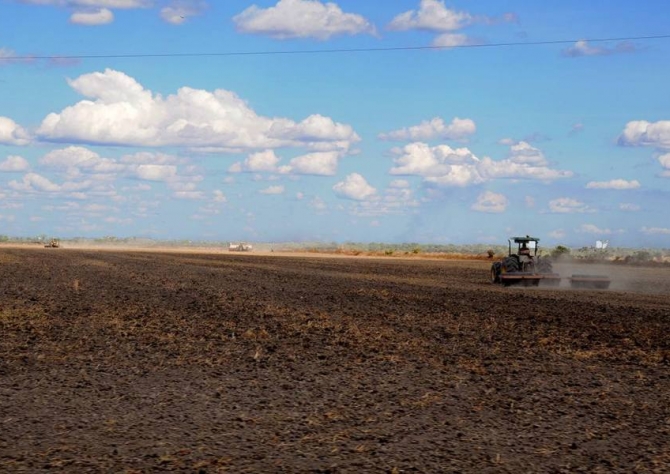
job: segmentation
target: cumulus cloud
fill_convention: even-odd
[[[508,199],[502,194],[498,194],[490,191],[486,191],[479,195],[476,202],[471,207],[471,209],[479,212],[492,213],[501,213],[506,210],[508,203]]]
[[[537,148],[524,141],[521,141],[510,145],[510,149],[509,160],[514,163],[521,164],[525,164],[537,166],[546,166],[548,163],[543,153]]]
[[[262,190],[259,191],[259,193],[267,195],[274,195],[283,194],[286,188],[282,185],[277,185],[275,186],[271,186]]]
[[[432,45],[437,47],[446,48],[451,48],[465,46],[470,46],[475,45],[482,44],[482,41],[473,38],[464,34],[458,33],[444,33],[439,35],[433,40]]]
[[[207,3],[203,0],[172,0],[168,6],[164,7],[160,10],[160,17],[167,22],[175,25],[179,25],[185,22],[188,18],[202,14],[207,9]]]
[[[659,162],[663,168],[663,173],[662,171],[661,176],[666,177],[670,177],[670,153],[668,153],[658,157]]]
[[[476,19],[467,12],[461,12],[449,9],[445,5],[444,1],[438,0],[421,0],[420,5],[418,10],[410,10],[396,16],[387,27],[391,30],[402,31],[415,29],[439,32],[447,32],[461,29],[473,23]]]
[[[549,205],[550,211],[556,213],[581,213],[594,212],[589,206],[582,202],[572,198],[560,198],[549,201]]]
[[[648,146],[666,149],[670,149],[670,120],[654,122],[650,122],[642,120],[628,122],[618,140],[619,145],[626,146]]]
[[[376,195],[377,190],[368,183],[363,176],[357,173],[351,173],[342,181],[335,184],[332,188],[337,196],[342,198],[362,201]]]
[[[641,232],[648,235],[670,235],[670,228],[654,227],[647,227],[645,226],[640,229]]]
[[[53,182],[47,178],[36,173],[28,173],[22,177],[21,181],[14,180],[9,182],[8,186],[14,190],[24,192],[39,192],[54,193],[65,192],[70,193],[85,190],[91,187],[91,182],[66,182],[59,184]]]
[[[140,179],[151,181],[165,181],[176,176],[177,174],[177,167],[173,165],[142,164],[137,166],[135,169],[136,176]]]
[[[125,155],[118,160],[102,157],[88,148],[71,146],[61,149],[53,150],[42,157],[38,162],[42,167],[64,174],[66,180],[74,186],[79,183],[87,183],[87,192],[106,195],[114,199],[124,199],[115,193],[114,183],[117,179],[127,178],[145,181],[165,183],[172,192],[174,197],[184,199],[204,199],[204,194],[197,189],[197,183],[204,179],[193,166],[182,167],[178,165],[185,163],[183,159],[163,153],[142,152]],[[31,189],[44,192],[45,188],[34,185],[35,180],[30,178]],[[139,185],[131,189],[141,191],[151,189],[148,185]],[[70,188],[59,188],[52,192],[70,192]]]
[[[253,5],[234,17],[233,20],[239,32],[266,35],[278,39],[301,38],[315,38],[321,40],[326,40],[334,36],[341,35],[376,34],[375,26],[361,15],[343,12],[337,4],[329,2],[325,4],[317,0],[280,0],[274,7],[264,8]]]
[[[0,162],[0,172],[17,172],[26,171],[30,167],[28,162],[23,157],[14,155],[9,155],[4,161]]]
[[[623,211],[631,212],[635,212],[640,210],[641,208],[640,206],[635,204],[629,203],[622,203],[619,205],[619,209]]]
[[[227,198],[224,193],[220,190],[214,190],[213,192],[213,196],[212,200],[217,203],[223,203],[227,202]]]
[[[103,179],[110,178],[114,175],[127,169],[125,165],[119,163],[115,160],[101,157],[96,153],[84,147],[72,146],[66,148],[54,150],[46,154],[39,160],[39,164],[45,167],[59,171],[65,172],[70,179],[75,178],[83,174],[89,174],[96,175],[97,179]]]
[[[376,193],[363,200],[355,200],[350,205],[348,210],[350,214],[360,217],[375,217],[394,214],[402,214],[419,207],[420,203],[416,198],[408,183],[404,186],[403,180],[396,180],[389,184],[389,186],[380,193]]]
[[[230,166],[228,170],[230,172],[273,172],[277,171],[277,166],[280,160],[273,150],[266,150],[264,151],[250,154],[243,162],[237,162]]]
[[[338,123],[327,117],[315,114],[298,123],[286,118],[269,118],[257,115],[245,102],[232,92],[220,89],[213,92],[183,87],[176,94],[165,97],[146,89],[133,78],[121,72],[108,69],[104,71],[83,75],[68,82],[75,91],[88,98],[66,108],[59,113],[51,113],[43,121],[37,132],[39,137],[46,141],[135,146],[187,146],[212,151],[288,147],[305,147],[322,151],[345,150],[360,139],[350,125]]]
[[[440,139],[452,139],[457,140],[466,138],[472,135],[476,132],[476,125],[474,121],[470,119],[461,119],[456,117],[448,125],[441,117],[436,117],[428,121],[423,121],[418,125],[389,132],[380,134],[379,138],[383,140],[402,141],[410,140],[414,141]]]
[[[600,235],[609,235],[615,232],[608,228],[600,228],[593,224],[584,224],[580,226],[579,231],[583,233],[586,233]],[[620,232],[622,231],[617,231]]]
[[[388,26],[389,30],[397,31],[416,30],[422,30],[441,33],[446,33],[462,29],[468,26],[476,23],[487,24],[491,24],[503,22],[516,22],[517,18],[515,14],[511,13],[507,13],[498,18],[486,16],[479,16],[472,15],[466,12],[453,10],[446,7],[444,0],[420,0],[419,10],[413,10],[407,11],[396,16]]]
[[[481,159],[477,157],[467,148],[460,148],[454,149],[446,145],[440,145],[433,147],[421,142],[414,142],[400,149],[391,150],[398,156],[393,160],[395,165],[389,172],[394,175],[414,175],[423,177],[426,182],[442,186],[466,186],[485,182],[496,179],[528,179],[549,181],[573,176],[573,172],[556,170],[547,166],[543,156],[538,150],[526,144],[520,147],[512,145],[509,159],[495,161],[487,157]]]
[[[101,8],[96,10],[84,10],[75,12],[71,15],[70,20],[71,23],[76,24],[90,26],[102,25],[111,23],[114,19],[114,14],[108,8]]]
[[[626,190],[637,189],[641,187],[639,181],[635,180],[628,181],[623,179],[615,179],[613,180],[600,182],[594,181],[587,183],[586,188],[589,189],[603,189]]]
[[[562,229],[558,229],[548,233],[549,236],[555,239],[562,239],[566,236],[566,232]]]
[[[300,156],[292,159],[287,167],[281,171],[299,174],[323,176],[332,176],[336,174],[341,154],[337,152],[316,152]]]
[[[30,143],[30,138],[28,132],[11,119],[7,117],[0,116],[0,144],[13,145],[26,145]]]
[[[563,50],[562,54],[567,57],[598,56],[622,53],[628,53],[637,51],[638,49],[635,45],[629,42],[619,42],[614,47],[596,46],[592,46],[587,40],[579,40],[573,45]]]
[[[8,48],[3,47],[1,48],[0,49],[0,66],[11,63],[15,61],[14,59],[16,55],[14,51]]]

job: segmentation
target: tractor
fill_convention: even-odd
[[[508,256],[501,261],[494,262],[491,267],[491,282],[508,286],[512,285],[537,286],[541,283],[546,286],[558,286],[561,280],[559,275],[553,272],[552,264],[549,258],[538,256],[540,238],[526,236],[524,237],[509,237],[508,242]],[[517,246],[514,250],[512,245]]]
[[[59,240],[54,238],[55,239],[51,239],[48,243],[43,246],[46,248],[59,248],[60,246],[60,242]]]

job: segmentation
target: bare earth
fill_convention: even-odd
[[[610,274],[614,280],[610,291],[574,291],[567,289],[501,288],[488,283],[488,262],[298,257],[292,256],[2,248],[0,258],[0,472],[669,472],[670,444],[670,269],[603,266],[592,272]],[[585,271],[564,266],[562,273]]]

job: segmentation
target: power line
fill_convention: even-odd
[[[594,43],[624,41],[670,39],[670,34],[664,35],[640,36],[561,40],[552,40],[525,42],[507,42],[472,44],[449,46],[413,46],[358,48],[299,50],[234,51],[224,52],[156,53],[102,54],[61,55],[29,56],[15,56],[0,58],[0,62],[31,60],[66,60],[89,59],[125,59],[148,58],[176,58],[199,57],[256,56],[285,55],[329,54],[340,53],[359,53],[382,52],[440,50],[531,46],[573,44],[579,41]]]

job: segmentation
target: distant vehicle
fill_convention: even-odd
[[[491,282],[501,284],[505,286],[515,285],[532,286],[537,286],[541,283],[548,286],[558,286],[561,279],[559,275],[553,272],[552,263],[547,257],[537,256],[540,238],[526,236],[524,237],[509,237],[508,242],[509,247],[508,256],[501,261],[493,263],[491,267]],[[517,248],[513,251],[513,242]]]
[[[538,257],[539,238],[527,236],[524,237],[512,237],[508,238],[509,248],[508,256],[501,261],[493,263],[491,267],[491,282],[505,286],[517,285],[528,286],[560,286],[561,276],[553,272],[552,261],[547,257]],[[599,289],[605,289],[609,288],[611,281],[609,277],[605,275],[572,274],[569,280],[572,288]],[[512,243],[517,245],[516,253],[513,253]]]
[[[57,239],[51,239],[50,242],[44,245],[45,248],[59,248],[60,246],[60,241]]]
[[[230,243],[229,246],[229,251],[234,252],[249,252],[253,250],[253,246],[251,244],[245,243]]]

